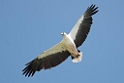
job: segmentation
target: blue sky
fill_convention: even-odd
[[[32,83],[36,82],[45,83],[98,83],[124,83],[124,44],[123,46],[124,40],[124,10],[123,12],[124,5],[124,0],[67,0],[39,0],[0,0],[0,57],[0,83]],[[86,40],[83,44],[79,49],[83,52],[83,62],[76,64],[72,63],[70,57],[64,62],[58,66],[49,70],[44,70],[37,72],[34,76],[29,78],[23,76],[21,71],[25,67],[25,63],[30,61],[36,57],[41,53],[61,41],[62,37],[60,33],[63,32],[69,33],[72,28],[79,18],[91,4],[96,4],[99,8],[99,12],[93,16],[93,24],[89,34]]]

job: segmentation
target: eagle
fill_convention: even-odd
[[[51,68],[56,66],[63,62],[64,61],[65,61],[70,55],[72,59],[72,62],[76,63],[81,61],[82,59],[82,52],[78,50],[78,47],[82,45],[82,44],[85,40],[90,30],[90,29],[92,22],[92,16],[98,12],[98,7],[95,6],[97,5],[91,4],[93,5],[89,6],[85,12],[79,19],[75,25],[72,29],[69,34],[67,34],[64,32],[61,33],[61,34],[63,37],[63,39],[57,44],[51,48],[43,52],[33,60],[26,64],[25,63],[26,67],[22,70],[23,74],[24,75],[29,77],[34,75],[36,71],[40,71],[42,69],[46,70],[47,69],[51,69]]]

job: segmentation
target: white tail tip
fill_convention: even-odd
[[[82,52],[79,52],[79,55],[81,56],[73,58],[72,61],[74,63],[76,63],[81,62],[82,58]]]

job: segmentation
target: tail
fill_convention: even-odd
[[[79,56],[77,57],[72,57],[72,62],[75,63],[81,62],[82,58],[82,52],[79,52]]]

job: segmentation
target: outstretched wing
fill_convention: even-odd
[[[26,66],[22,71],[24,72],[22,73],[26,75],[24,76],[29,76],[27,77],[32,76],[33,76],[36,71],[40,71],[42,69],[48,69],[52,67],[54,67],[58,65],[62,62],[67,59],[70,54],[62,45],[61,42],[58,44],[46,51],[41,54],[36,58],[30,62],[26,64]]]
[[[96,6],[92,4],[90,7],[89,6],[85,12],[77,22],[69,34],[71,36],[75,43],[78,48],[85,40],[89,32],[92,22],[92,15],[96,14],[98,12],[97,8],[98,10],[98,7],[94,7]]]

